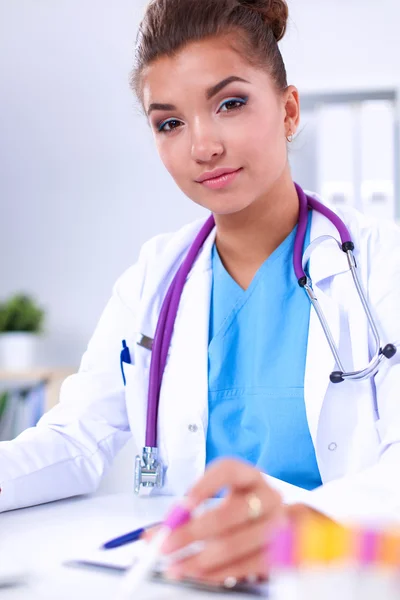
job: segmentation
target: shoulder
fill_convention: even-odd
[[[337,214],[347,227],[350,232],[356,247],[363,253],[367,248],[376,252],[388,250],[400,252],[400,227],[393,221],[388,219],[372,217],[363,213],[351,206],[333,206],[326,202],[316,194],[312,192],[306,192],[314,197],[327,206]]]
[[[180,254],[189,248],[193,241],[193,239],[200,230],[208,217],[191,222],[184,226],[177,231],[168,233],[164,233],[156,236],[147,241],[142,247],[140,252],[139,261],[148,262],[154,260],[160,260],[160,256]]]
[[[178,231],[160,234],[145,242],[141,248],[137,262],[127,269],[118,279],[114,287],[114,291],[121,298],[130,298],[134,292],[138,293],[140,297],[147,278],[162,280],[169,271],[174,272],[191,245],[197,233],[198,233],[208,217],[191,222],[182,227]]]
[[[400,250],[400,229],[394,221],[388,219],[372,217],[368,216],[353,208],[342,208],[338,213],[348,225],[349,228],[358,238],[362,242],[372,245],[382,244],[382,247],[392,245],[397,246]]]

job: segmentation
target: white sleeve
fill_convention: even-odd
[[[26,430],[14,440],[0,443],[0,512],[91,492],[96,489],[105,470],[130,436],[129,424],[126,409],[124,388],[120,368],[120,358],[121,342],[129,333],[126,328],[133,322],[132,308],[128,308],[120,299],[117,284],[112,297],[104,311],[84,356],[78,373],[66,379],[62,386],[59,404],[42,417],[37,426]],[[131,286],[132,292],[139,291],[138,265],[134,265],[125,275]]]

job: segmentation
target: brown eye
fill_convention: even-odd
[[[162,122],[158,127],[158,131],[161,132],[168,132],[178,128],[181,123],[180,121],[173,119]]]
[[[230,112],[233,110],[240,109],[247,104],[247,98],[230,98],[222,103],[219,110],[222,112]]]

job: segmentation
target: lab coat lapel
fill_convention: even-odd
[[[329,377],[332,371],[335,370],[335,361],[315,310],[311,307],[306,365],[304,389],[306,409],[310,432],[315,447],[316,443],[318,424],[321,410],[326,393],[329,385],[331,385]],[[315,287],[314,291],[317,297],[322,310],[328,322],[334,339],[338,346],[339,340],[340,330],[339,326],[340,320],[339,307],[323,292]]]
[[[186,476],[188,481],[197,474],[196,464],[204,468],[205,460],[205,440],[198,444],[190,444],[194,433],[206,435],[208,418],[208,345],[210,300],[212,280],[211,259],[211,251],[215,238],[215,229],[206,241],[188,277],[182,294],[170,347],[170,351],[163,379],[160,398],[159,423],[163,433],[159,435],[162,452],[169,464],[176,459],[175,453],[179,451],[189,470]],[[185,439],[189,440],[184,449],[178,449],[176,444]],[[181,461],[181,469],[185,468]]]
[[[323,402],[329,386],[332,385],[329,378],[330,374],[335,368],[335,361],[315,310],[311,307],[305,378],[305,399],[307,415],[310,431],[314,446],[316,446],[318,424]],[[334,241],[321,244],[312,254],[309,265],[309,271],[315,293],[321,308],[326,318],[337,346],[339,346],[340,330],[340,307],[337,300],[333,297],[334,279],[337,275],[348,270],[348,265],[346,256],[338,247]],[[331,235],[338,239],[338,234],[334,226],[321,214],[313,211],[310,242],[323,235]]]

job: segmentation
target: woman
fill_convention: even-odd
[[[287,146],[300,125],[299,95],[295,87],[287,85],[285,67],[277,44],[286,30],[288,14],[285,0],[153,0],[147,9],[138,38],[137,61],[132,80],[152,130],[161,159],[180,189],[193,201],[213,212],[215,226],[205,240],[185,281],[162,382],[158,415],[157,444],[165,478],[162,493],[181,495],[200,479],[189,495],[194,506],[228,488],[223,504],[175,533],[166,552],[201,538],[207,542],[203,552],[175,568],[175,576],[196,575],[210,582],[266,573],[263,557],[266,529],[314,510],[334,519],[394,517],[400,503],[400,486],[397,475],[400,458],[399,352],[372,381],[331,384],[328,376],[336,367],[320,324],[293,272],[292,259],[299,215],[299,196],[288,167]],[[94,491],[103,472],[132,432],[138,449],[151,445],[145,439],[151,346],[163,302],[173,278],[204,223],[195,222],[173,235],[159,236],[144,246],[137,264],[121,277],[83,358],[80,372],[64,383],[60,404],[16,440],[0,445],[0,511]],[[374,223],[350,209],[339,211],[353,238],[361,277],[385,341],[400,339],[400,233],[394,225]],[[333,244],[323,244],[314,252],[308,268],[320,303],[350,371],[370,360],[369,329],[350,275],[345,254]],[[303,243],[337,231],[322,214],[310,210]],[[227,456],[241,460],[216,461],[201,479],[206,464]],[[122,339],[126,344],[121,378],[120,359]]]

